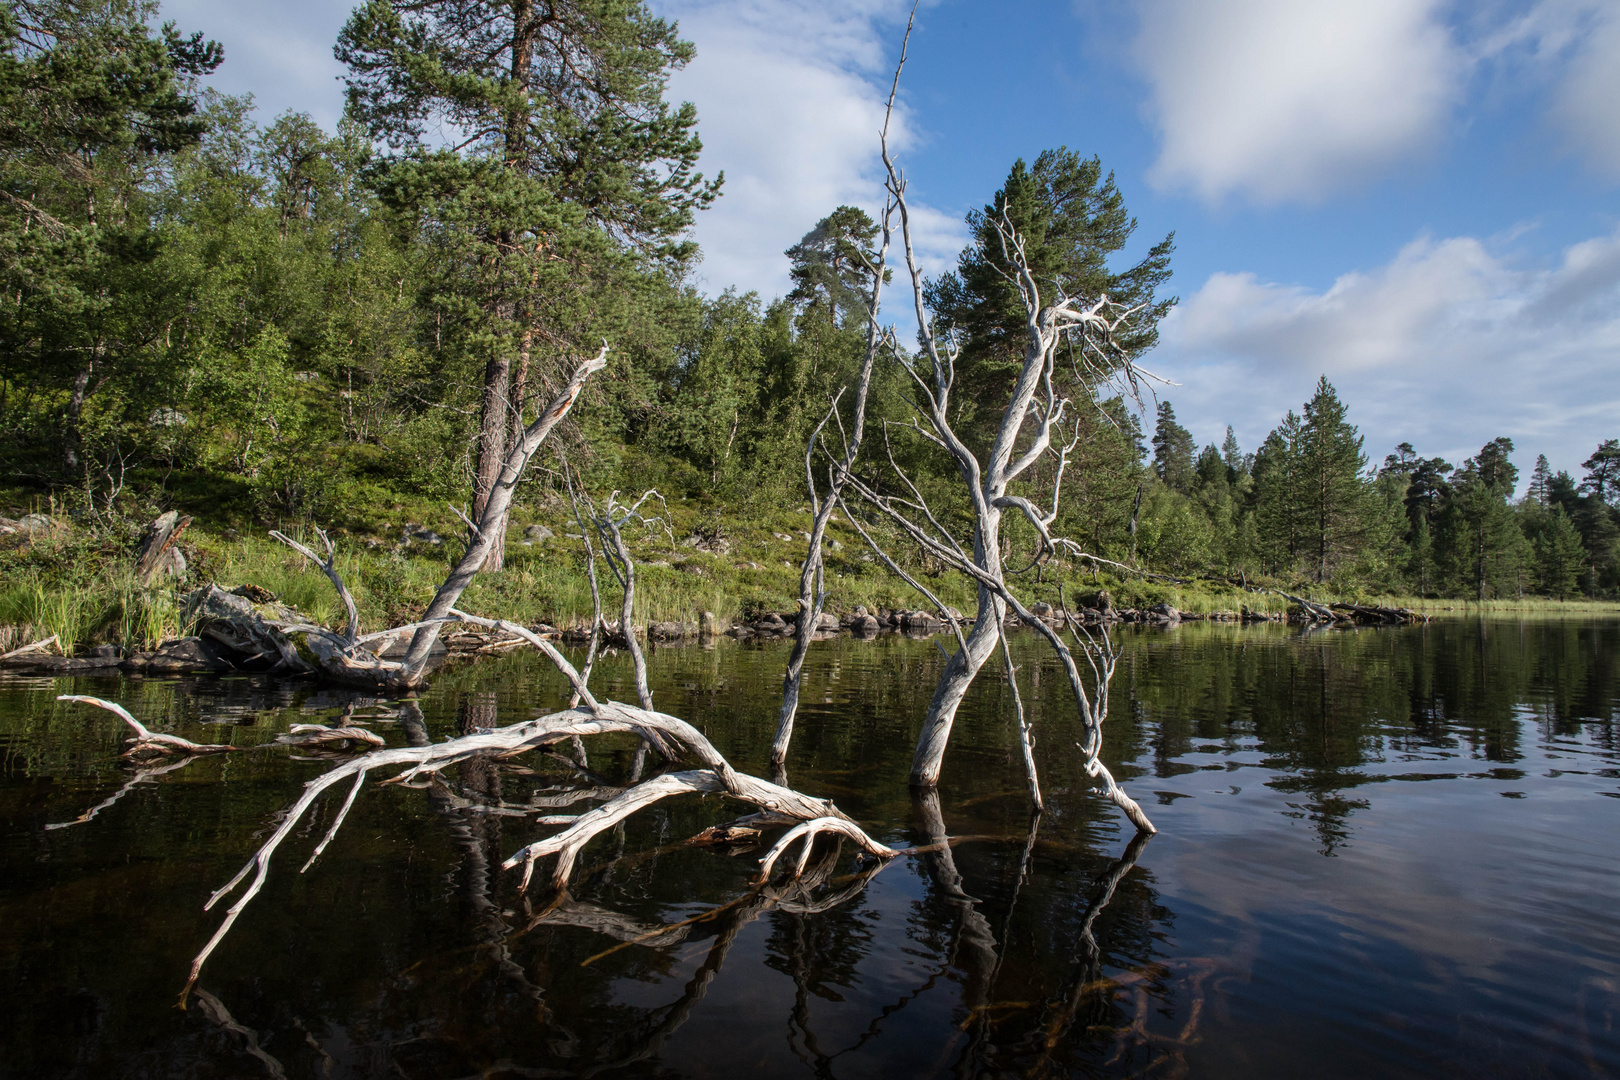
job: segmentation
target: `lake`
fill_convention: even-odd
[[[345,795],[321,803],[278,853],[267,885],[205,967],[186,1010],[175,1007],[190,961],[220,921],[201,904],[242,866],[326,759],[283,747],[209,758],[143,776],[117,759],[127,732],[110,713],[53,700],[61,692],[118,700],[146,724],[200,742],[266,743],[292,725],[352,715],[400,746],[417,708],[266,678],[0,678],[0,1077],[929,1077],[934,1076],[1595,1077],[1620,1075],[1620,620],[1453,621],[1406,628],[1321,631],[1202,623],[1124,630],[1102,756],[1161,831],[1145,843],[1087,784],[1062,674],[1032,634],[1013,638],[1048,809],[1032,822],[1004,675],[989,667],[961,710],[937,798],[916,797],[906,786],[911,750],[949,639],[832,640],[813,646],[788,774],[793,787],[836,804],[892,847],[955,843],[876,867],[825,849],[811,862],[813,889],[750,892],[759,852],[687,846],[687,837],[750,809],[710,795],[661,802],[584,851],[568,901],[556,907],[541,880],[525,898],[499,861],[557,827],[471,810],[469,802],[547,800],[582,780],[554,757],[461,764],[435,789],[368,784],[321,861],[298,873]],[[696,724],[739,769],[765,776],[787,642],[662,647],[648,656],[657,707]],[[563,682],[536,656],[516,655],[444,672],[418,702],[430,738],[526,719],[565,704]],[[589,768],[609,783],[629,774],[637,742],[615,736],[589,742]],[[599,666],[597,695],[634,701],[625,656]]]

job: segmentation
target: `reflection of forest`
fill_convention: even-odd
[[[1121,663],[1117,712],[1128,707],[1139,723],[1114,725],[1115,733],[1130,729],[1138,742],[1122,755],[1150,763],[1155,776],[1170,776],[1200,768],[1186,759],[1204,747],[1227,753],[1258,749],[1276,790],[1300,795],[1295,811],[1312,822],[1327,853],[1346,840],[1348,816],[1368,804],[1351,793],[1359,786],[1385,778],[1366,771],[1395,753],[1456,752],[1506,766],[1520,759],[1525,718],[1534,718],[1544,739],[1582,734],[1602,747],[1615,747],[1615,685],[1620,676],[1620,627],[1613,623],[1527,623],[1455,620],[1396,630],[1328,630],[1266,637],[1240,628],[1210,627],[1190,645],[1133,649]],[[1229,648],[1210,647],[1224,638]]]

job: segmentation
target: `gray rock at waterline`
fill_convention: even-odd
[[[865,615],[852,622],[850,628],[857,637],[868,638],[875,636],[880,632],[881,626],[876,618],[870,615]]]
[[[1149,614],[1157,621],[1173,625],[1178,624],[1182,619],[1180,612],[1168,603],[1161,603],[1149,608]]]

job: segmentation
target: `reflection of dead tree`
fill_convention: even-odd
[[[167,773],[178,770],[200,759],[198,755],[189,754],[176,760],[168,761],[160,765],[138,768],[134,776],[109,797],[71,821],[48,824],[43,827],[48,831],[61,829],[87,822],[118,801],[136,786]]]
[[[136,732],[135,737],[127,740],[131,745],[122,757],[165,756],[178,753],[189,755],[202,755],[237,751],[244,748],[222,744],[198,744],[182,738],[149,730],[122,707],[109,701],[85,695],[59,695],[57,700],[78,702],[103,708],[119,716]]]
[[[1042,1056],[1028,1073],[1032,1076],[1046,1076],[1053,1067],[1053,1055],[1072,1027],[1078,1014],[1089,999],[1110,1000],[1117,984],[1102,976],[1102,952],[1094,933],[1095,921],[1112,899],[1120,883],[1135,865],[1150,838],[1148,834],[1138,833],[1130,842],[1121,857],[1112,864],[1100,880],[1086,909],[1080,928],[1080,953],[1065,987],[1048,1008],[1048,1014],[1043,1021]]]
[[[704,958],[675,1001],[651,1012],[647,1021],[627,1037],[631,1052],[578,1073],[584,1078],[618,1071],[655,1055],[672,1034],[684,1024],[704,998],[741,931],[769,911],[776,910],[800,916],[818,914],[845,903],[860,892],[884,864],[878,863],[842,882],[832,876],[839,861],[840,845],[834,844],[818,850],[799,876],[779,885],[763,884],[719,909],[623,944],[670,944],[679,939],[671,936],[689,929],[695,923],[713,921],[720,927]],[[575,925],[571,916],[549,916],[562,925]]]
[[[266,1052],[261,1046],[258,1033],[239,1023],[221,1001],[208,991],[199,989],[194,993],[201,1014],[240,1043],[244,1052],[258,1060],[264,1067],[266,1074],[275,1080],[285,1080],[286,1072],[280,1061]]]

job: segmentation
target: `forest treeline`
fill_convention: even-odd
[[[176,507],[209,523],[315,521],[365,533],[406,505],[478,505],[506,449],[579,361],[607,341],[611,366],[590,384],[558,447],[591,487],[660,490],[700,508],[696,528],[710,531],[805,502],[805,444],[862,360],[877,224],[859,208],[831,207],[787,253],[794,288],[776,300],[733,290],[708,298],[691,286],[693,217],[723,194],[723,177],[702,177],[696,111],[664,100],[666,79],[693,55],[674,27],[633,3],[567,0],[552,4],[371,0],[354,11],[335,47],[348,72],[346,115],[332,132],[296,112],[260,123],[249,100],[203,90],[200,80],[225,60],[218,44],[155,22],[156,5],[135,0],[7,0],[0,29],[0,460],[14,500],[45,491],[92,519]],[[1150,440],[1126,402],[1076,373],[1065,500],[1055,528],[1094,554],[1151,571],[1429,595],[1606,597],[1620,592],[1620,442],[1602,442],[1577,479],[1537,462],[1523,498],[1506,438],[1455,467],[1404,445],[1375,467],[1330,384],[1254,448],[1197,446],[1161,401]],[[1120,267],[1137,225],[1101,162],[1061,147],[1013,165],[1002,188],[967,221],[975,242],[925,291],[937,325],[960,350],[954,419],[966,440],[990,440],[1023,351],[1023,316],[993,235],[1001,214],[1019,230],[1041,284],[1067,296],[1107,295],[1141,308],[1119,345],[1129,357],[1151,350],[1169,306],[1171,236]],[[962,512],[961,479],[939,469],[912,430],[914,384],[898,362],[880,364],[869,401],[875,454],[895,455],[940,515]],[[556,474],[541,470],[522,498],[541,499]]]

